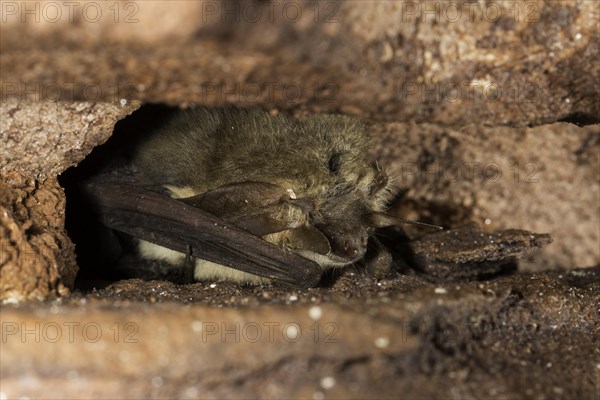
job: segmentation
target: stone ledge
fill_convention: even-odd
[[[274,286],[255,288],[222,283],[179,286],[163,282],[125,281],[85,296],[76,294],[62,301],[2,308],[2,392],[8,397],[137,397],[219,398],[258,397],[393,397],[398,395],[447,397],[458,394],[490,398],[521,396],[540,398],[587,398],[598,390],[600,368],[591,356],[596,346],[597,306],[600,302],[600,272],[598,268],[561,273],[515,275],[484,282],[433,284],[413,275],[375,283],[347,273],[331,288],[294,292]]]

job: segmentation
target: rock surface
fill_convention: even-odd
[[[530,128],[492,127],[473,124],[457,129],[430,124],[400,123],[372,124],[370,131],[374,141],[373,158],[379,159],[397,185],[405,194],[398,208],[401,215],[410,219],[423,219],[447,227],[457,227],[471,220],[489,231],[516,228],[551,234],[554,242],[536,254],[534,258],[520,265],[523,270],[539,270],[544,268],[578,266],[583,267],[599,265],[600,259],[600,124],[580,127],[567,123],[558,123]]]
[[[40,180],[57,176],[68,168],[76,165],[97,146],[105,142],[111,135],[117,121],[123,118],[138,108],[140,103],[125,101],[118,103],[34,101],[21,102],[12,98],[0,103],[0,140],[3,145],[0,151],[0,174],[6,178],[6,183],[12,185],[11,176],[17,175]]]
[[[449,230],[425,236],[421,239],[412,241],[410,245],[415,266],[427,274],[449,280],[457,276],[464,276],[470,274],[474,277],[497,274],[507,268],[514,268],[518,259],[529,256],[552,241],[549,234],[536,234],[526,231],[512,229],[498,232],[489,232],[485,233],[476,227],[467,227],[460,229]]]
[[[32,3],[29,14],[24,3],[9,3],[2,26],[0,66],[3,98],[58,98],[64,101],[138,99],[150,102],[257,105],[287,109],[337,110],[390,121],[430,121],[457,126],[484,120],[486,124],[529,126],[577,116],[598,121],[600,110],[596,97],[600,90],[600,32],[597,22],[600,4],[592,1],[463,2],[419,2],[364,1],[342,2],[259,2],[179,1],[177,5],[141,1],[120,3],[81,2],[57,12],[57,2]]]
[[[65,208],[65,195],[56,178],[57,174],[81,161],[92,149],[110,137],[114,124],[135,109],[136,105],[116,105],[105,103],[94,104],[87,103],[21,102],[10,99],[0,105],[0,141],[3,145],[0,151],[0,248],[0,299],[4,302],[15,302],[27,299],[42,299],[51,295],[66,294],[73,285],[77,271],[73,245],[64,228]]]
[[[295,292],[275,286],[247,287],[227,283],[180,285],[157,281],[122,281],[86,295],[76,293],[64,300],[41,304],[3,307],[1,316],[3,331],[1,367],[2,389],[4,397],[85,398],[89,396],[107,398],[300,398],[398,398],[459,398],[594,399],[600,391],[599,338],[600,268],[557,273],[518,274],[489,281],[466,281],[450,283],[432,283],[415,274],[376,282],[367,280],[349,271],[331,287]]]

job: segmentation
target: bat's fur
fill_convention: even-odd
[[[309,214],[302,213],[297,222],[315,227],[324,233],[331,243],[331,254],[322,255],[296,248],[297,253],[318,263],[324,267],[346,265],[363,257],[370,230],[367,220],[370,213],[384,210],[393,191],[385,173],[367,161],[369,143],[363,124],[355,118],[338,115],[317,115],[301,120],[294,120],[280,114],[276,116],[258,110],[193,108],[179,112],[149,135],[136,150],[133,161],[139,171],[152,181],[169,189],[173,198],[191,197],[232,183],[251,182],[272,183],[291,190],[298,199],[310,199],[313,207]],[[258,277],[215,264],[197,260],[195,275],[197,279],[225,279],[243,281],[261,281]],[[145,242],[139,247],[143,256],[153,259],[164,259],[174,264],[181,264],[185,258],[182,254]],[[285,247],[286,231],[264,236],[265,240]]]

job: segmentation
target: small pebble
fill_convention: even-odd
[[[310,318],[314,320],[318,320],[320,319],[322,315],[322,311],[321,307],[317,306],[314,306],[309,309],[309,314]]]
[[[298,326],[294,324],[290,324],[286,326],[285,331],[285,335],[287,339],[292,340],[293,340],[299,337],[300,331]]]
[[[326,390],[328,390],[334,387],[336,383],[336,382],[335,378],[329,376],[327,377],[322,378],[320,383],[322,388]]]
[[[438,287],[434,289],[434,293],[439,294],[447,294],[447,289],[440,287]]]
[[[195,321],[193,321],[191,325],[193,331],[196,332],[201,332],[202,330],[202,322],[197,320]]]
[[[375,339],[374,343],[377,348],[385,348],[389,346],[389,342],[390,342],[388,337],[380,337]]]
[[[564,389],[555,386],[554,388],[553,386],[553,392],[560,395],[561,394],[563,394],[564,390]]]

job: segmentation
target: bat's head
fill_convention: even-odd
[[[326,253],[322,251],[323,247],[317,235],[311,234],[313,241],[306,241],[306,248],[296,249],[297,253],[318,263],[324,267],[333,267],[347,265],[363,258],[367,249],[368,240],[384,214],[381,210],[382,206],[382,200],[391,192],[385,172],[374,169],[364,176],[368,183],[342,183],[328,188],[329,190],[312,199],[313,209],[309,212],[309,225],[321,233],[321,240],[325,239],[328,245]]]
[[[309,244],[306,248],[295,249],[297,253],[316,262],[325,267],[346,265],[362,259],[365,254],[369,237],[380,223],[381,218],[376,218],[384,213],[389,199],[395,192],[386,173],[379,166],[368,159],[369,142],[363,124],[355,118],[342,116],[320,115],[304,121],[303,134],[296,145],[305,147],[302,153],[304,159],[296,161],[296,169],[301,175],[293,185],[299,190],[298,196],[309,199],[313,206],[309,214],[308,222],[326,238],[330,250],[325,254],[321,251],[315,251],[310,245],[311,241],[304,241]],[[323,249],[320,244],[314,248]]]

